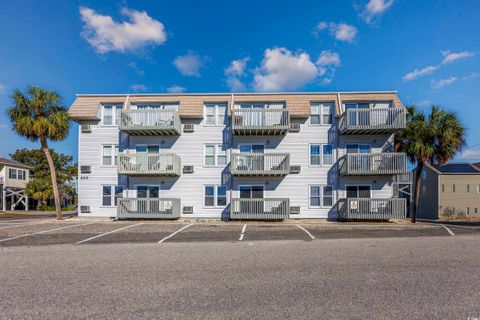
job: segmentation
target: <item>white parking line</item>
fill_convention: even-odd
[[[248,225],[244,224],[240,235],[239,241],[242,241],[244,237],[245,231],[247,226]]]
[[[131,225],[113,230],[108,232],[97,235],[80,241],[75,243],[76,245],[80,244],[96,239],[113,233],[130,228],[136,226],[141,225],[144,223],[139,223],[137,224]]]
[[[0,242],[3,242],[20,238],[37,235],[50,232],[64,229],[81,226],[89,224],[90,223],[85,223],[83,224],[79,224],[66,226],[58,228],[45,230],[43,231],[27,234],[21,235],[3,239],[0,239]]]
[[[313,241],[315,238],[310,232],[301,226],[299,225],[297,225],[297,227],[304,231]]]
[[[452,236],[456,235],[451,231],[451,229],[442,224],[439,224]]]
[[[169,239],[178,233],[193,225],[194,224],[190,224],[188,225],[187,225],[174,232],[168,236],[159,241],[158,243],[161,243]]]

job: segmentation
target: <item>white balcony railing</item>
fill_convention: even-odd
[[[178,198],[122,198],[118,199],[117,208],[117,214],[118,218],[139,218],[166,219],[176,219],[180,217],[181,209],[181,200]]]
[[[233,198],[231,202],[231,207],[230,218],[236,220],[277,220],[288,219],[290,211],[289,202],[289,198]]]
[[[339,129],[342,134],[363,134],[386,133],[392,133],[398,130],[406,127],[406,110],[402,108],[384,108],[386,109],[378,108],[379,109],[372,108],[368,109],[350,109],[345,111],[342,116],[339,123]]]
[[[401,219],[405,219],[407,210],[406,199],[402,198],[347,198],[345,199],[341,199],[339,204],[340,210],[340,218],[345,219],[368,220],[378,220]]]
[[[287,153],[232,153],[231,162],[231,171],[232,175],[243,176],[277,176],[286,175],[289,173],[290,165],[290,155]]]
[[[181,127],[182,127],[178,111],[168,110],[142,109],[144,110],[121,110],[119,129],[133,135],[181,135]]]
[[[156,154],[148,154],[142,153],[140,154],[122,154],[118,156],[118,173],[128,175],[137,175],[168,176],[180,176],[181,172],[181,161],[179,156],[175,154],[164,153]]]
[[[284,134],[289,130],[290,124],[290,117],[288,109],[234,109],[232,112],[232,130],[235,135],[279,135]]]
[[[339,162],[340,172],[343,175],[392,175],[407,173],[406,157],[406,153],[349,153],[342,157]]]

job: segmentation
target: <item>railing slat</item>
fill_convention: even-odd
[[[117,212],[118,218],[146,218],[169,219],[176,219],[180,217],[181,207],[181,200],[178,198],[122,198],[118,199],[117,208]]]
[[[289,200],[288,198],[233,198],[231,202],[231,207],[230,218],[237,220],[277,220],[288,219],[290,211]]]
[[[407,210],[406,199],[402,198],[348,198],[340,200],[340,217],[346,219],[371,220],[405,219]]]
[[[290,170],[290,153],[232,153],[231,162],[231,173],[234,175],[287,175]]]
[[[402,174],[407,172],[406,157],[406,153],[349,153],[340,158],[340,173],[343,175],[387,175]]]
[[[181,160],[178,155],[169,153],[151,154],[140,153],[138,154],[122,154],[118,156],[118,174],[135,175],[171,175],[180,176],[181,172]]]

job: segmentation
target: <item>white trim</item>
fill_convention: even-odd
[[[330,167],[334,165],[335,163],[334,159],[335,149],[333,144],[331,143],[309,143],[308,146],[308,166],[313,168],[324,167]],[[311,161],[311,146],[320,146],[320,154],[318,155],[320,158],[320,164],[312,164]],[[331,153],[332,163],[330,164],[325,164],[324,161],[323,156],[324,158],[324,153],[323,149],[325,145],[330,145],[332,148],[332,155]]]
[[[204,127],[224,127],[228,125],[228,102],[205,102],[203,105],[203,120],[202,122]],[[214,108],[214,124],[208,124],[206,120],[207,118],[206,114],[207,106],[206,108],[207,105],[215,107]],[[219,110],[219,106],[225,106],[225,111],[223,123],[219,124],[218,122]]]
[[[124,102],[117,102],[115,103],[102,103],[100,104],[101,112],[100,126],[105,127],[116,127],[118,126],[117,119],[117,109],[121,111],[122,109],[123,111],[123,106]],[[108,125],[104,123],[104,107],[107,106],[111,106],[112,108],[112,124]],[[118,108],[121,104],[122,107]]]
[[[115,157],[116,159],[115,152],[117,146],[119,150],[118,154],[120,154],[120,148],[119,144],[101,144],[100,147],[101,158],[100,163],[100,167],[104,168],[108,168],[117,167],[119,163],[115,163]],[[110,157],[112,165],[105,165],[103,162],[103,151],[104,147],[111,147],[111,153]]]
[[[309,184],[307,185],[308,189],[308,208],[311,209],[332,209],[335,203],[334,189],[333,185],[327,184]],[[311,203],[311,187],[319,187],[320,189],[319,195],[320,201],[320,205],[318,206],[312,206]],[[332,197],[331,195],[332,201],[332,205],[330,206],[325,206],[324,203],[324,187],[331,187],[332,189]]]
[[[335,102],[329,101],[321,102],[311,101],[310,104],[310,114],[308,118],[308,124],[309,126],[318,127],[326,127],[333,126],[334,122],[334,116]],[[331,122],[333,123],[327,124],[323,123],[323,114],[324,116],[323,110],[324,104],[331,104],[330,108],[331,112],[330,111],[331,117]],[[312,113],[311,112],[312,106],[315,106],[319,108],[319,114],[318,112],[319,119],[319,123],[317,124],[312,124],[311,121],[311,117]]]
[[[180,94],[176,93],[146,93],[124,94],[115,94],[103,93],[87,94],[77,93],[76,95],[77,97],[84,96],[90,97],[101,96],[124,97],[131,96],[131,97],[140,96],[176,96],[174,97],[183,96],[221,96],[236,95],[238,96],[249,95],[247,96],[256,95],[266,96],[271,95],[320,95],[343,94],[373,94],[384,93],[397,94],[399,90],[386,90],[384,91],[338,91],[306,92],[257,92],[253,93],[245,92],[233,92],[223,93],[219,92],[211,93],[184,93]]]
[[[121,187],[122,189],[122,196],[125,189],[126,188],[122,185],[115,184],[101,184],[100,196],[101,198],[100,204],[100,208],[115,208],[118,206],[116,205],[115,204],[115,195],[116,197],[115,188],[117,187]],[[103,193],[103,189],[104,185],[105,187],[110,186],[110,190],[111,194],[110,196],[111,204],[110,206],[103,205],[103,197],[104,197]]]
[[[203,167],[208,168],[220,168],[224,167],[228,165],[229,159],[227,150],[223,150],[224,143],[204,143],[203,146]],[[206,147],[208,146],[214,146],[214,152],[213,156],[214,158],[214,165],[206,164]],[[224,152],[225,156],[225,164],[218,164],[218,151],[219,147]]]

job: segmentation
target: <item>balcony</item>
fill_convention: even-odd
[[[349,153],[339,159],[340,174],[344,176],[354,176],[377,175],[393,175],[407,173],[406,158],[406,153]]]
[[[283,176],[289,174],[290,166],[290,155],[287,153],[232,153],[231,162],[231,173],[235,176]]]
[[[288,219],[290,211],[289,202],[289,198],[233,198],[231,202],[231,207],[230,218],[234,220],[279,220]]]
[[[181,160],[179,156],[175,154],[147,154],[143,153],[141,154],[128,154],[124,155],[122,154],[118,156],[118,174],[138,176],[181,176]]]
[[[180,135],[182,126],[178,112],[173,110],[159,110],[152,109],[148,110],[125,110],[121,111],[119,129],[133,135],[145,136],[148,135]]]
[[[289,111],[286,109],[234,109],[232,112],[232,129],[234,135],[283,135],[288,132],[290,125],[290,120]]]
[[[178,198],[122,198],[118,199],[117,208],[117,217],[120,219],[136,218],[141,219],[177,219],[180,217],[181,209],[181,200]]]
[[[401,108],[376,109],[373,108],[369,109],[350,109],[345,111],[340,120],[339,125],[340,134],[350,135],[348,134],[390,134],[406,127],[406,109]]]
[[[378,220],[401,219],[406,219],[406,207],[407,209],[406,199],[402,198],[347,198],[340,200],[340,218],[343,219],[366,220]]]

